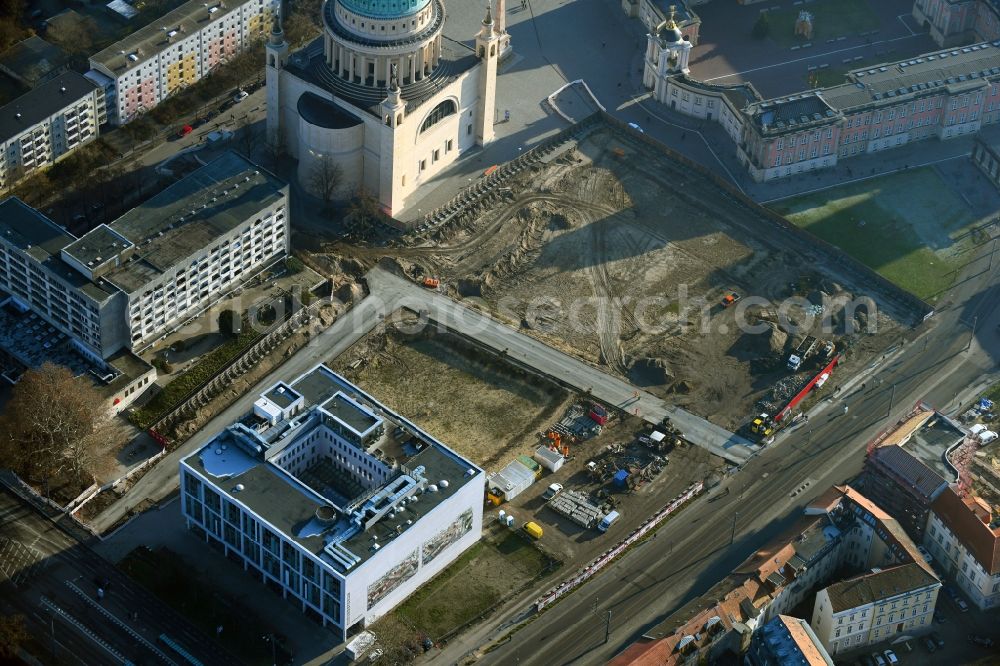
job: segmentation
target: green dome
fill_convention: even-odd
[[[387,20],[406,17],[415,14],[430,4],[431,0],[336,0],[347,10],[358,14],[377,19]]]

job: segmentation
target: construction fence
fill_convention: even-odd
[[[573,590],[588,580],[620,555],[629,547],[654,529],[669,516],[690,500],[700,494],[704,488],[704,482],[700,481],[693,484],[673,501],[651,517],[625,539],[583,567],[572,577],[563,581],[546,592],[534,602],[535,611],[540,611],[569,592]]]

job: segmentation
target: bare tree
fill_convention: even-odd
[[[2,462],[31,477],[55,475],[68,470],[80,478],[97,460],[97,445],[101,441],[107,421],[103,395],[87,380],[74,377],[66,367],[45,362],[40,368],[28,370],[14,388],[0,427],[4,442],[0,451],[7,459]]]
[[[261,143],[263,138],[263,134],[260,128],[255,127],[252,125],[246,125],[242,131],[239,140],[239,145],[245,157],[251,161],[253,158],[253,154]]]
[[[25,616],[18,614],[11,614],[9,615],[0,616],[0,657],[6,659],[16,657],[20,648],[28,641],[30,637],[25,624]]]
[[[342,181],[343,169],[329,156],[322,156],[312,167],[308,176],[308,187],[323,200],[325,210],[329,211],[336,192]]]
[[[273,171],[277,171],[280,161],[285,155],[285,148],[279,137],[274,136],[265,140],[262,147],[265,158]]]
[[[386,215],[381,204],[376,197],[361,186],[355,193],[349,204],[345,221],[348,232],[356,238],[363,239],[370,237],[374,231],[376,224],[382,220]]]

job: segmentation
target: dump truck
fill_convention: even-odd
[[[789,357],[787,364],[788,370],[796,371],[800,368],[803,362],[815,351],[819,341],[814,336],[806,336],[795,349]]]
[[[541,526],[536,523],[532,521],[533,522],[528,522],[523,525],[524,532],[534,539],[540,539],[543,535],[543,530]]]
[[[726,294],[721,300],[721,304],[724,308],[728,308],[736,303],[741,299],[741,295],[734,291],[733,291]]]

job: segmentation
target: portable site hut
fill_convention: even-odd
[[[525,467],[532,471],[536,479],[540,478],[542,473],[542,469],[538,462],[526,455],[518,455],[517,461],[521,462]]]
[[[560,453],[551,449],[546,446],[540,446],[535,452],[533,456],[536,461],[549,471],[554,472],[561,468],[565,461],[565,457]]]
[[[491,474],[487,479],[487,483],[491,491],[509,501],[529,487],[535,480],[535,473],[516,458],[502,470]]]

